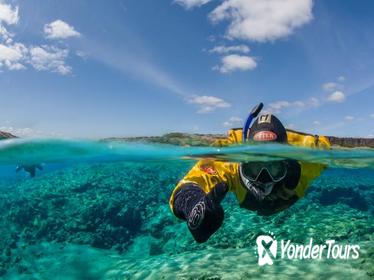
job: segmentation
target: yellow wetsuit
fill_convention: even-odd
[[[241,207],[257,211],[261,214],[266,215],[278,212],[288,207],[295,202],[298,198],[302,197],[312,180],[319,176],[325,168],[325,165],[301,161],[298,161],[298,175],[294,177],[294,183],[291,178],[288,184],[294,185],[290,187],[284,183],[276,189],[276,193],[272,196],[277,198],[278,202],[269,202],[269,209],[258,209],[253,200],[248,199],[248,191],[241,182],[239,171],[239,163],[234,163],[207,159],[198,161],[195,165],[177,185],[171,195],[169,203],[173,211],[174,195],[184,184],[192,183],[200,187],[207,194],[218,182],[225,182],[228,186],[230,191],[234,192]],[[306,147],[329,149],[330,145],[329,140],[323,136],[311,135],[289,130],[287,130],[288,143],[292,145]],[[213,144],[216,146],[225,146],[234,144],[238,144],[242,142],[242,129],[229,129],[227,139],[222,139],[218,140]]]

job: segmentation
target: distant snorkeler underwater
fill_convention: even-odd
[[[290,159],[266,161],[249,161],[237,163],[221,161],[212,159],[201,159],[177,185],[173,191],[169,201],[170,207],[175,216],[187,222],[188,228],[196,241],[200,243],[206,242],[222,225],[224,218],[224,212],[221,203],[228,191],[234,192],[240,206],[252,211],[256,211],[258,215],[267,216],[277,213],[288,208],[304,195],[312,180],[318,177],[327,166],[323,164]],[[213,145],[218,146],[226,146],[234,144],[278,143],[289,145],[322,149],[330,149],[329,140],[323,136],[304,134],[286,129],[278,118],[271,114],[260,115],[250,127],[252,119],[257,117],[263,106],[262,102],[251,111],[243,128],[231,129],[228,133],[228,138],[224,140],[217,140]]]
[[[16,167],[16,171],[17,173],[23,170],[28,173],[29,173],[30,177],[34,178],[36,175],[37,168],[40,172],[41,171],[43,170],[43,166],[40,164],[21,164],[23,165],[19,165]]]

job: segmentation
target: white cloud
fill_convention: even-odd
[[[243,121],[243,119],[239,117],[231,117],[229,120],[224,122],[223,125],[225,127],[232,127],[240,125],[242,125]]]
[[[35,69],[39,71],[49,71],[58,73],[63,75],[70,74],[72,70],[72,68],[66,64],[65,60],[67,59],[69,52],[67,49],[60,49],[55,47],[47,46],[33,46],[28,48],[24,45],[20,43],[15,43],[8,45],[0,44],[0,68],[5,67],[9,70],[19,70],[26,69],[25,65],[29,64]]]
[[[327,91],[330,92],[328,91],[333,91],[337,89],[338,88],[338,84],[334,82],[326,82],[328,83],[324,83],[322,86],[323,90]]]
[[[291,103],[287,101],[279,101],[271,103],[270,102],[269,106],[271,109],[279,111],[280,110],[284,108],[286,108],[292,105],[291,104]]]
[[[1,40],[8,44],[12,43],[12,39],[13,35],[5,28],[4,24],[10,25],[14,25],[18,23],[19,19],[18,10],[18,6],[13,8],[11,5],[8,5],[4,3],[0,0],[0,40]]]
[[[271,41],[292,34],[295,28],[302,26],[312,20],[312,14],[313,0],[224,0],[221,4],[212,11],[209,16],[212,22],[220,22],[227,19],[230,23],[226,33],[228,37],[234,39],[241,39],[260,42]]]
[[[12,43],[12,39],[13,35],[12,33],[8,32],[6,28],[0,24],[0,39],[2,39],[5,43],[9,44]]]
[[[244,45],[229,46],[219,45],[221,46],[217,46],[210,50],[208,51],[212,53],[225,54],[234,52],[241,53],[248,53],[250,52],[250,48],[248,46]]]
[[[20,50],[19,45],[9,46],[5,46],[7,45],[0,44],[0,61],[5,61],[7,60],[12,61],[16,61],[20,60],[23,56],[21,49]]]
[[[344,119],[347,121],[353,121],[355,118],[352,116],[346,116]]]
[[[231,106],[232,105],[220,98],[212,96],[194,96],[190,98],[189,98],[188,102],[192,104],[196,104],[199,108],[197,112],[200,113],[208,113],[213,111],[218,108],[226,108]]]
[[[340,103],[344,101],[345,99],[345,94],[343,92],[339,91],[336,91],[332,93],[328,98],[328,100],[332,102],[336,102]]]
[[[30,47],[30,63],[36,70],[41,71],[50,71],[59,73],[63,75],[70,74],[72,70],[70,66],[66,65],[65,60],[70,52],[65,49],[61,49],[54,47],[46,46],[38,47]]]
[[[74,27],[61,20],[57,20],[55,21],[45,25],[44,27],[44,31],[45,35],[48,39],[65,39],[71,37],[78,37],[82,35],[74,29]]]
[[[313,107],[317,107],[320,106],[320,102],[317,98],[313,97],[309,98],[309,99],[302,101],[301,100],[293,101],[282,100],[270,103],[267,110],[266,108],[263,112],[272,113],[281,113],[284,109],[291,110],[298,110],[298,111]]]
[[[374,118],[374,113],[369,115],[371,116],[369,117]]]
[[[18,70],[25,69],[23,62],[27,54],[27,48],[23,44],[19,43],[13,43],[13,39],[12,39],[14,35],[5,28],[4,24],[10,25],[14,25],[18,23],[19,19],[18,6],[14,7],[10,5],[6,4],[1,0],[0,1],[0,43],[0,62],[0,68],[6,68],[9,70]]]
[[[318,121],[314,121],[313,124],[317,126],[321,125],[320,124],[320,122]]]
[[[306,106],[304,102],[300,101],[288,102],[290,101],[278,101],[269,104],[269,111],[273,113],[280,113],[283,109],[292,107],[295,108],[300,108]]]
[[[223,57],[221,60],[221,65],[219,66],[215,66],[212,70],[217,70],[223,74],[235,71],[243,71],[252,70],[257,67],[257,63],[254,58],[253,58],[249,56],[243,56],[239,55],[233,54],[232,55],[228,55]]]
[[[190,9],[195,7],[199,7],[206,4],[213,0],[174,0],[174,3],[176,3],[186,8],[186,9]]]
[[[22,64],[26,56],[28,51],[27,49],[23,44],[19,43],[15,43],[15,44],[8,45],[0,44],[0,69],[2,64],[10,70],[18,70],[25,69],[25,66]]]
[[[344,89],[344,82],[346,78],[344,76],[340,76],[336,78],[337,82],[327,82],[323,84],[322,85],[322,89],[327,92],[332,92]]]
[[[225,21],[229,22],[225,38],[231,40],[236,39],[260,42],[273,41],[277,39],[291,35],[295,29],[307,23],[313,19],[312,11],[313,5],[313,0],[221,0],[214,10],[209,13],[209,18],[213,24]],[[238,70],[244,71],[253,69],[257,67],[257,63],[253,57],[235,55],[222,58],[222,65],[213,67],[213,70],[217,70],[222,73],[226,73]],[[243,45],[228,47],[218,46],[208,51],[221,54],[236,53],[248,54],[250,50],[247,46]],[[188,9],[195,7],[199,7],[211,1],[212,0],[174,0],[174,3],[178,3]],[[215,35],[209,37],[214,41]]]
[[[10,5],[6,4],[1,1],[0,2],[0,24],[4,23],[3,22],[9,25],[16,24],[18,23],[19,19],[18,10],[18,6],[14,8]]]
[[[5,68],[9,70],[19,70],[26,69],[27,64],[31,65],[37,70],[47,70],[65,75],[71,73],[71,66],[66,65],[65,61],[67,58],[69,51],[60,49],[52,46],[26,46],[22,43],[13,41],[14,34],[10,33],[4,26],[4,24],[13,25],[17,24],[19,20],[18,6],[13,8],[11,5],[4,4],[2,0],[0,0],[0,69]],[[45,26],[45,31],[48,38],[65,38],[73,36],[80,36],[80,34],[74,30],[74,28],[59,20],[46,25]]]

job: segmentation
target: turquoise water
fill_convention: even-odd
[[[40,139],[36,140],[12,140],[0,141],[0,208],[1,212],[0,229],[0,275],[5,279],[249,279],[285,279],[289,278],[320,279],[370,279],[374,277],[373,205],[374,199],[374,149],[338,149],[323,151],[273,145],[239,146],[227,148],[199,147],[182,147],[133,143],[57,140]],[[287,210],[269,217],[263,217],[239,207],[233,194],[229,194],[222,203],[226,213],[224,224],[208,242],[200,245],[194,242],[184,222],[177,220],[170,211],[168,204],[169,196],[175,185],[200,158],[234,161],[259,159],[272,160],[287,158],[327,164],[328,168],[309,188],[305,197]],[[256,247],[256,236],[273,232],[277,240],[289,240],[298,244],[308,244],[311,237],[317,245],[332,239],[341,245],[358,244],[360,249],[359,259],[296,259],[292,260],[276,258],[273,265],[260,267],[257,262]],[[14,172],[18,165],[28,166],[41,163],[43,170],[36,170],[36,176],[32,179],[26,171]]]

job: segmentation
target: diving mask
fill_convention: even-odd
[[[279,182],[285,178],[287,174],[287,166],[286,162],[282,161],[277,161],[265,162],[258,161],[254,162],[249,162],[241,163],[239,169],[240,176],[242,181],[247,188],[247,189],[260,188],[265,195],[270,194],[275,184]]]

